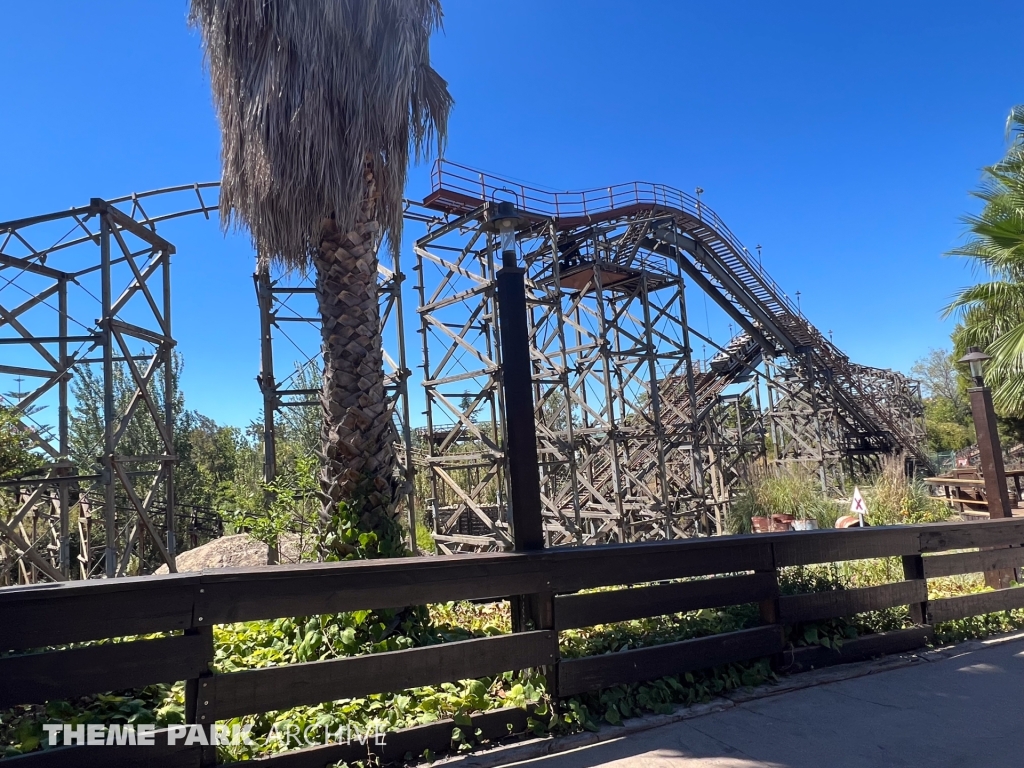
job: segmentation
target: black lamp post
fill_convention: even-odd
[[[991,359],[992,357],[981,351],[979,347],[973,346],[968,348],[968,353],[959,360],[958,363],[968,365],[972,379],[974,380],[976,387],[983,388],[984,384],[983,373],[984,363]]]
[[[514,205],[508,201],[491,204],[490,221],[500,240],[502,266],[497,273],[497,293],[505,419],[506,453],[508,463],[511,519],[515,551],[543,549],[544,543],[540,491],[540,481],[533,394],[532,371],[525,288],[525,270],[516,263],[515,234],[521,220]]]
[[[491,204],[489,218],[494,232],[498,235],[502,266],[496,274],[502,381],[504,405],[505,446],[509,480],[509,502],[514,548],[517,552],[544,549],[544,539],[532,374],[525,285],[525,269],[517,265],[515,233],[522,221],[514,205],[508,201]],[[550,629],[553,625],[552,600],[533,594],[513,596],[511,602],[512,628],[515,633],[529,629]]]

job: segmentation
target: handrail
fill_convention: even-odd
[[[794,317],[801,315],[796,305],[764,269],[743,257],[746,249],[715,211],[697,198],[666,184],[636,181],[585,190],[557,192],[544,190],[473,169],[445,159],[435,161],[431,176],[433,192],[447,190],[483,200],[498,199],[498,193],[514,188],[518,190],[519,208],[525,212],[556,219],[591,217],[631,205],[650,205],[683,212],[707,226],[727,242],[736,255],[744,258],[746,268],[774,293]]]

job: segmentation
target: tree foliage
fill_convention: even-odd
[[[316,463],[312,447],[318,440],[316,428],[307,422],[315,418],[315,408],[288,408],[278,430],[279,479],[270,489],[263,484],[262,426],[254,422],[247,430],[220,424],[200,412],[188,409],[184,394],[178,384],[184,361],[176,355],[170,369],[175,393],[172,408],[174,452],[178,459],[174,469],[177,528],[179,547],[203,543],[218,532],[218,527],[198,532],[188,526],[197,509],[213,519],[220,517],[240,531],[248,531],[265,541],[273,538],[271,531],[301,533],[316,491],[308,486]],[[69,415],[71,457],[83,475],[94,474],[101,470],[99,459],[104,449],[103,383],[95,371],[85,365],[72,382],[73,406]],[[150,455],[163,453],[163,442],[146,408],[138,408],[127,426],[117,451],[124,455]],[[125,364],[114,366],[112,385],[115,412],[123,413],[135,392],[135,384]],[[163,403],[164,374],[160,373],[151,384],[150,393],[155,402]],[[118,507],[129,509],[128,499],[118,497]],[[138,466],[150,469],[156,466],[143,463]]]
[[[34,473],[42,464],[42,458],[32,451],[33,441],[21,428],[16,410],[8,407],[0,406],[0,480],[8,480],[20,478]]]
[[[369,166],[379,194],[379,220],[395,251],[400,246],[406,173],[411,154],[420,155],[436,140],[443,143],[452,101],[443,78],[430,66],[429,36],[442,22],[440,0],[334,0],[330,2],[279,3],[244,0],[192,0],[190,20],[201,32],[222,134],[223,175],[220,202],[224,224],[236,221],[248,227],[261,258],[278,260],[289,266],[306,266],[320,243],[322,220],[333,217],[342,233],[351,230],[367,194],[363,171]]]
[[[981,186],[971,194],[983,202],[982,212],[964,217],[968,232],[967,242],[949,254],[967,258],[975,272],[983,274],[987,279],[973,286],[962,289],[946,309],[946,315],[957,315],[959,323],[953,335],[954,353],[959,358],[969,346],[979,346],[993,357],[986,371],[986,382],[993,387],[993,397],[998,413],[1007,417],[1024,418],[1024,106],[1013,107],[1007,122],[1008,150],[998,163],[984,168]]]
[[[921,382],[923,391],[927,442],[930,449],[937,452],[943,452],[959,450],[975,442],[967,391],[967,381],[962,372],[957,369],[954,355],[951,351],[943,349],[931,349],[926,356],[918,360],[911,369],[912,375]]]
[[[174,477],[178,503],[205,507],[216,507],[230,495],[228,487],[235,477],[246,438],[238,428],[218,425],[213,419],[186,407],[184,394],[178,385],[183,364],[181,356],[175,354],[168,372],[159,370],[150,385],[150,394],[155,402],[162,403],[166,375],[172,376],[174,397],[171,405],[174,451],[178,459]],[[69,417],[69,432],[71,457],[84,475],[102,470],[100,459],[104,449],[104,420],[102,380],[90,366],[83,366],[72,382],[73,407]],[[146,408],[140,406],[132,416],[117,447],[117,453],[124,455],[154,455],[164,453],[164,445],[153,419]],[[114,365],[112,382],[115,413],[124,413],[137,388],[126,364]]]

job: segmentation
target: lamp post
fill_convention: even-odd
[[[515,551],[543,549],[544,543],[540,491],[540,481],[533,393],[532,370],[525,287],[525,270],[517,265],[515,246],[515,233],[520,221],[516,207],[508,201],[491,204],[490,221],[499,237],[502,265],[497,274],[497,294],[505,417],[505,446],[508,466],[512,531]]]
[[[544,549],[544,539],[532,374],[525,285],[525,269],[517,265],[515,232],[521,221],[514,204],[508,202],[493,203],[489,212],[490,222],[498,236],[502,266],[496,275],[504,414],[505,444],[509,481],[509,504],[514,546],[516,552]],[[516,632],[532,629],[549,629],[553,627],[553,600],[551,595],[526,594],[513,596],[511,601],[512,629]]]
[[[1001,448],[990,388],[985,385],[983,375],[984,363],[991,358],[977,347],[970,347],[966,355],[957,362],[968,365],[974,386],[968,389],[981,464],[990,519],[1008,518],[1012,516]],[[1006,587],[1013,576],[1013,569],[990,571],[985,574],[987,585],[996,588]]]

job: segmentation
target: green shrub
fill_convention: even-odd
[[[823,493],[818,476],[804,467],[794,466],[779,469],[755,477],[740,489],[731,506],[727,519],[729,533],[752,533],[751,517],[789,514],[801,519],[815,519],[819,528],[833,528],[840,515],[847,514],[841,505],[830,499]],[[892,457],[885,461],[873,483],[862,488],[868,510],[867,523],[874,526],[938,522],[949,518],[953,512],[942,500],[929,494],[924,482],[907,477],[901,458]]]
[[[730,533],[752,533],[751,518],[759,516],[769,517],[776,514],[788,514],[800,519],[815,519],[820,527],[832,527],[837,517],[836,505],[824,496],[818,476],[804,468],[794,465],[756,476],[742,489],[731,505],[726,521]]]
[[[874,526],[938,522],[949,518],[953,512],[941,499],[929,495],[927,487],[922,481],[907,477],[902,460],[891,456],[885,462],[873,485],[864,492],[868,512],[867,523]]]

